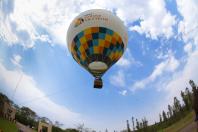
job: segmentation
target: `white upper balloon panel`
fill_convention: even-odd
[[[69,27],[67,34],[67,43],[70,51],[71,47],[71,44],[75,36],[80,32],[84,30],[89,27],[105,27],[112,30],[120,35],[120,37],[121,37],[125,47],[126,48],[128,41],[128,36],[126,27],[125,27],[123,22],[115,15],[111,12],[103,9],[94,9],[90,10],[83,12],[76,17],[72,22]]]

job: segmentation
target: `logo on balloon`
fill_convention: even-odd
[[[74,23],[75,23],[75,26],[73,27],[76,27],[83,23],[84,21],[84,19],[82,18],[77,18]]]

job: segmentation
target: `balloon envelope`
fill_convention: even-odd
[[[102,75],[114,64],[118,61],[123,54],[126,48],[128,40],[128,36],[127,31],[122,21],[116,16],[109,11],[101,9],[92,9],[82,13],[73,20],[69,27],[67,34],[67,42],[69,50],[76,62],[86,69],[88,71],[96,78],[95,82],[100,85]]]

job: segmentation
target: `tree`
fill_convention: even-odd
[[[181,92],[181,96],[183,101],[185,105],[185,107],[188,111],[189,107],[189,100],[187,95],[182,91]]]
[[[77,127],[78,132],[95,132],[95,130],[91,130],[90,128],[86,128],[84,124],[85,123],[81,124],[78,124]]]
[[[160,124],[162,122],[162,118],[161,114],[159,114],[160,120]]]
[[[189,83],[191,86],[194,92],[195,89],[196,91],[196,85],[193,80],[190,80]]]
[[[143,127],[143,123],[141,121],[140,123],[140,129],[144,128]]]
[[[10,103],[11,101],[7,96],[1,93],[0,94],[0,101]]]
[[[177,113],[181,111],[181,106],[180,101],[176,98],[178,97],[174,97],[174,107],[175,113]]]
[[[65,132],[80,132],[78,130],[71,128],[69,128],[64,131]],[[59,132],[61,131],[56,131]],[[54,131],[53,130],[53,132],[54,132]]]
[[[166,122],[167,121],[167,117],[165,111],[162,112],[163,120],[164,121]]]
[[[148,125],[148,122],[145,117],[142,119],[143,128],[146,129]]]
[[[189,82],[193,90],[193,108],[196,116],[197,126],[197,132],[198,130],[198,87],[196,85],[193,80],[190,80]]]
[[[171,106],[169,105],[168,104],[168,109],[170,117],[174,116],[173,115],[173,111]]]
[[[132,119],[133,131],[135,131],[134,118],[133,116]]]
[[[79,132],[83,132],[84,127],[84,123],[82,124],[78,124],[77,126],[77,130],[79,130]]]
[[[19,109],[18,109],[16,113],[16,117],[15,115],[16,120],[17,120],[22,123],[22,124],[27,125],[31,127],[37,127],[37,123],[38,124],[35,120],[35,119],[37,116],[35,112],[29,108],[27,107],[23,107]]]
[[[59,127],[63,126],[63,124],[58,121],[55,121],[54,126]]]
[[[171,118],[170,117],[170,114],[168,110],[167,115],[167,119]]]
[[[28,118],[34,119],[36,115],[36,113],[34,111],[27,107],[23,107],[20,109],[22,114],[23,114]]]
[[[126,121],[127,125],[127,132],[131,132],[129,122],[128,120]]]
[[[140,125],[138,119],[136,119],[136,127],[138,131],[140,129]]]
[[[192,94],[189,89],[190,88],[186,87],[185,91],[185,95],[186,94],[189,101],[189,104],[192,105]]]
[[[44,122],[49,124],[53,124],[51,120],[48,118],[46,117],[42,117],[38,119],[42,122]]]
[[[56,126],[52,126],[52,132],[64,132],[67,130],[64,130]],[[68,132],[72,132],[73,131],[66,131]]]

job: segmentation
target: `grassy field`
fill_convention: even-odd
[[[178,122],[173,125],[172,125],[169,127],[161,131],[162,132],[177,132],[181,130],[185,127],[192,123],[193,123],[194,119],[194,112],[189,113],[186,117],[185,117]],[[192,130],[192,132],[194,131],[196,130]]]
[[[0,118],[0,129],[4,131],[2,132],[18,132],[17,128],[15,124],[10,122],[10,121]]]

